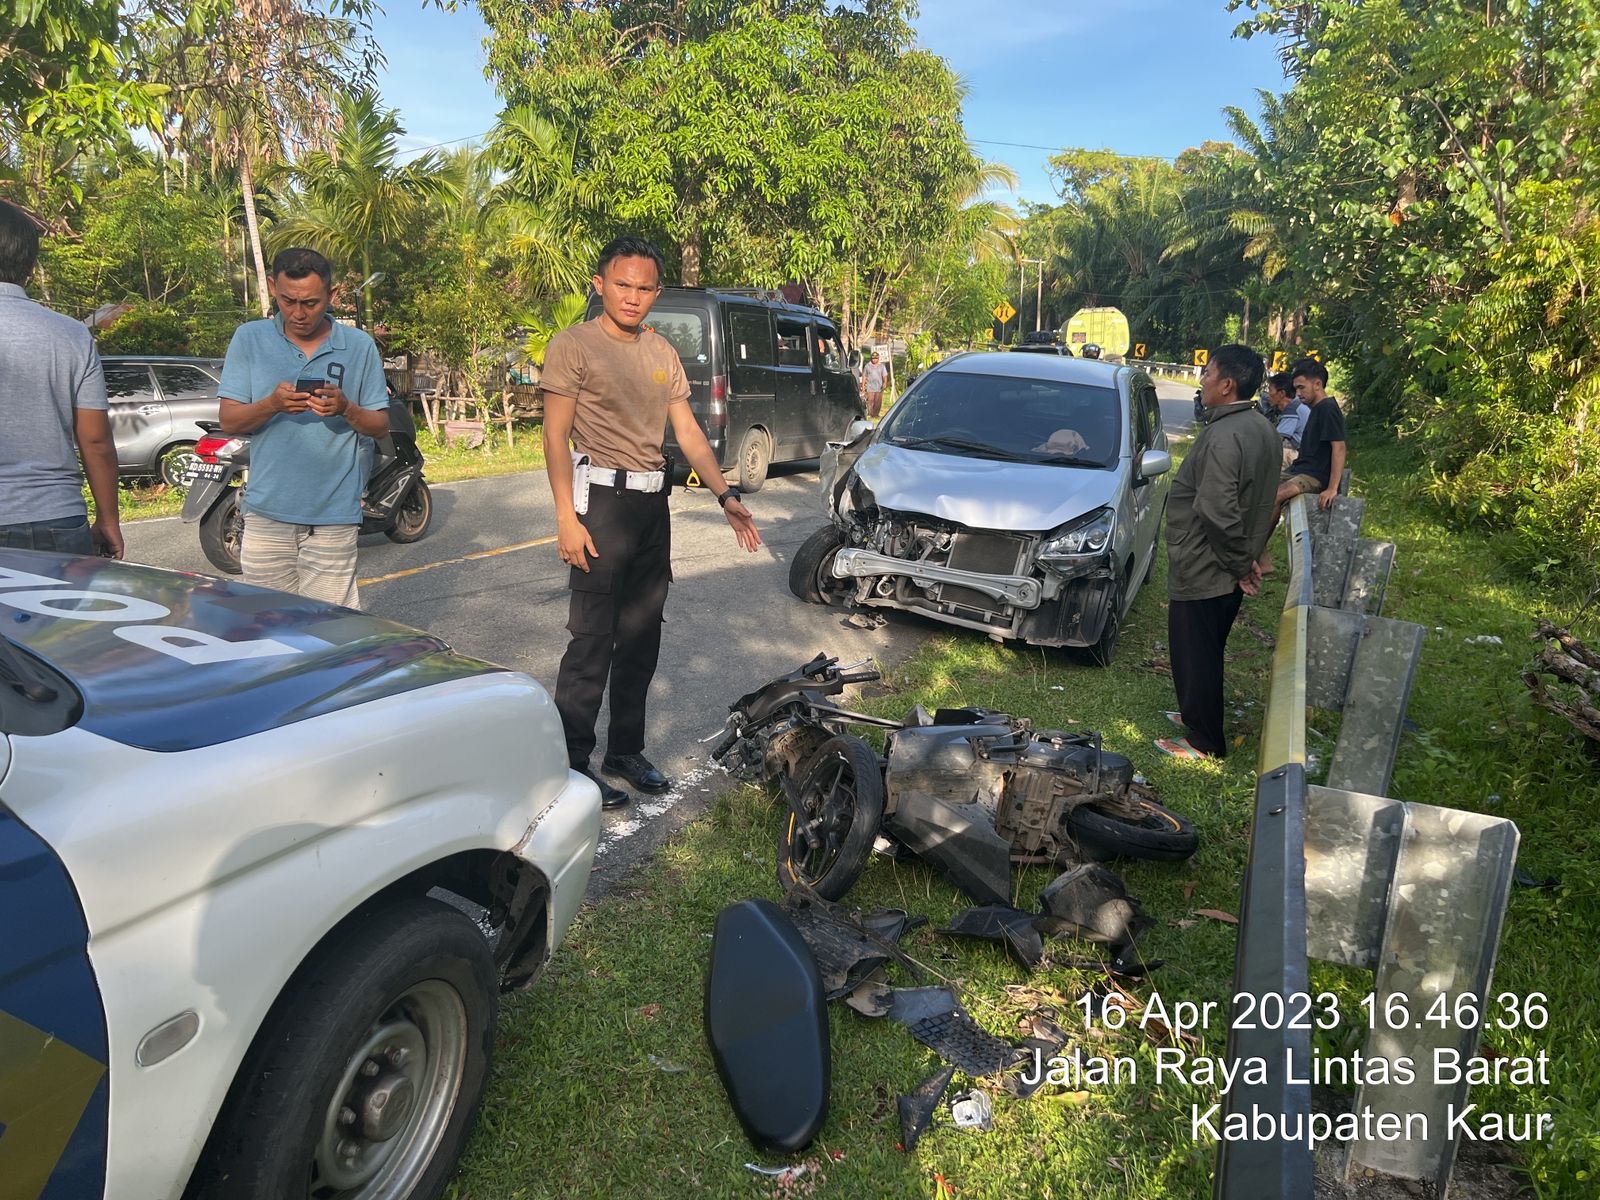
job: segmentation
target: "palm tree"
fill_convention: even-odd
[[[588,227],[602,205],[595,187],[575,166],[576,137],[526,105],[506,109],[489,136],[487,161],[506,175],[491,191],[501,232],[531,294],[549,296],[582,289],[590,274],[596,245]]]
[[[420,207],[430,199],[447,195],[449,189],[440,176],[438,158],[432,151],[405,165],[397,164],[397,137],[404,132],[394,109],[383,109],[374,93],[366,92],[339,96],[335,131],[329,149],[309,151],[289,172],[287,186],[275,193],[280,214],[267,240],[273,250],[296,244],[316,249],[335,261],[359,267],[362,281],[372,278],[374,256],[385,247],[399,242],[413,226]],[[356,289],[358,323],[365,325],[364,284]]]
[[[163,136],[171,145],[204,154],[214,170],[236,167],[255,268],[260,313],[267,316],[266,268],[257,199],[263,176],[294,153],[326,146],[338,92],[368,86],[382,57],[370,35],[371,0],[342,0],[333,13],[306,0],[249,0],[239,4],[196,6],[192,25],[161,29],[148,47],[150,80],[169,87],[176,119]]]

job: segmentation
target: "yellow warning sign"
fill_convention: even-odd
[[[1010,321],[1016,314],[1017,310],[1006,301],[1002,300],[992,310],[994,317],[1003,324]]]
[[[1287,369],[1288,363],[1288,352],[1280,350],[1273,352],[1271,363],[1271,372],[1277,373]]]
[[[1208,349],[1196,349],[1193,353],[1193,366],[1202,367],[1208,363],[1209,353]]]
[[[1145,343],[1135,343],[1132,349],[1132,357],[1139,359],[1146,358],[1147,348]]]

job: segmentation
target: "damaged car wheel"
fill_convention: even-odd
[[[787,891],[802,884],[827,900],[837,900],[845,894],[864,870],[882,821],[885,799],[882,769],[876,752],[859,738],[841,734],[824,741],[795,786],[793,801],[779,838],[777,864],[780,885]]]
[[[830,568],[835,555],[844,542],[838,528],[830,524],[814,532],[792,555],[789,576],[789,586],[792,593],[808,603],[827,604],[840,583],[832,577]]]
[[[1122,610],[1124,606],[1125,586],[1120,579],[1112,586],[1106,603],[1107,607],[1101,634],[1098,640],[1087,648],[1088,657],[1093,664],[1102,667],[1109,667],[1113,662],[1122,630]]]
[[[1090,804],[1081,805],[1073,810],[1067,820],[1067,830],[1085,857],[1100,862],[1122,857],[1166,861],[1183,861],[1192,856],[1198,847],[1198,835],[1190,822],[1155,801],[1130,797],[1123,803],[1133,809],[1126,814],[1103,810]]]

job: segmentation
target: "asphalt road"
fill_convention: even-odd
[[[844,612],[802,603],[786,587],[790,555],[823,522],[814,463],[776,469],[764,488],[748,500],[765,542],[754,555],[739,550],[715,500],[705,490],[673,490],[674,580],[667,607],[661,663],[651,692],[648,755],[677,782],[673,792],[606,814],[597,881],[605,884],[704,809],[719,784],[701,741],[721,728],[731,700],[823,651],[848,662],[872,656],[890,665],[910,655],[931,631],[947,628],[914,616],[892,613],[884,626],[864,631],[843,626]],[[544,474],[537,472],[433,486],[435,513],[428,536],[405,547],[380,536],[363,537],[360,550],[361,606],[375,615],[430,630],[464,653],[522,670],[552,689],[566,640],[567,572],[555,552],[553,507]],[[213,573],[199,546],[196,528],[167,517],[125,525],[128,560],[174,569]],[[1192,387],[1160,385],[1163,415],[1169,433],[1181,433],[1192,424]],[[605,745],[603,712],[597,761]]]

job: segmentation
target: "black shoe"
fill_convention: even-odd
[[[608,783],[586,768],[576,768],[580,773],[593,781],[599,789],[601,797],[601,806],[603,810],[611,810],[625,806],[632,801],[632,796],[627,792]]]
[[[626,780],[640,791],[653,794],[663,793],[670,789],[672,782],[640,753],[623,755],[606,755],[601,765],[605,771]]]

